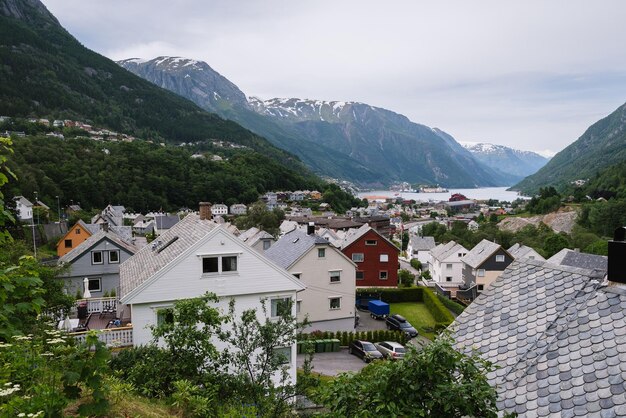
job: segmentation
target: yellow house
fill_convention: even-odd
[[[320,200],[322,197],[322,193],[316,190],[314,191],[312,191],[309,196],[310,196],[310,199],[316,200]]]
[[[66,254],[86,240],[93,235],[85,222],[80,220],[74,224],[68,231],[59,241],[57,244],[57,255],[60,257]]]

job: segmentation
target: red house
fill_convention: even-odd
[[[356,281],[356,286],[373,287],[397,287],[398,283],[398,273],[399,265],[398,261],[399,249],[392,243],[378,232],[367,225],[363,225],[361,228],[350,230],[347,234],[341,245],[341,251],[354,262],[357,264]]]

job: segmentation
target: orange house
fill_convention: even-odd
[[[68,231],[59,241],[57,244],[57,255],[60,257],[66,254],[86,240],[92,235],[87,225],[84,221],[80,220],[74,224]]]

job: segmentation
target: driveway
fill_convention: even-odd
[[[359,325],[357,326],[355,331],[363,331],[386,330],[386,324],[384,319],[375,319],[371,317],[369,311],[357,311],[360,318],[359,321]]]
[[[334,376],[344,372],[358,372],[367,364],[359,358],[353,355],[350,355],[347,348],[342,348],[339,352],[321,353],[315,353],[313,360],[313,371],[328,376]],[[297,357],[297,367],[302,368],[305,359],[305,355],[299,354]]]

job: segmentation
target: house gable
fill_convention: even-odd
[[[80,221],[72,226],[65,235],[61,237],[56,246],[57,250],[57,255],[60,257],[68,253],[73,249],[77,247],[93,235],[92,234],[89,229],[84,222]],[[66,240],[69,240],[71,244],[68,248],[66,245]]]
[[[150,303],[197,297],[207,292],[211,292],[221,297],[249,294],[257,294],[288,292],[303,290],[304,286],[288,273],[220,227],[216,227],[193,245],[185,250],[170,262],[122,298],[122,303],[131,304]],[[206,256],[230,256],[237,256],[237,271],[217,274],[202,274],[202,259]]]

